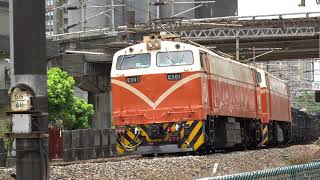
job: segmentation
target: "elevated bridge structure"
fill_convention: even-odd
[[[111,49],[116,50],[128,46],[141,40],[142,35],[153,33],[165,32],[180,35],[183,40],[190,40],[209,47],[216,50],[233,55],[234,59],[245,60],[257,55],[256,60],[275,60],[305,58],[319,58],[320,12],[309,12],[307,13],[275,14],[274,15],[221,17],[217,18],[193,19],[188,20],[181,18],[174,18],[154,20],[146,24],[140,24],[133,26],[124,26],[113,29],[108,28],[54,35],[47,38],[60,43],[61,51],[68,49],[72,43],[72,49],[104,49],[104,51],[110,51],[110,54],[106,52],[107,58],[103,61],[110,61],[110,57],[112,53]],[[268,51],[273,51],[262,56],[258,56]]]

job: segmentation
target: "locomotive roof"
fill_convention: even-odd
[[[287,83],[285,81],[279,78],[278,78],[267,71],[264,70],[256,67],[245,64],[229,58],[225,57],[222,56],[204,47],[198,46],[191,44],[181,42],[173,41],[161,41],[161,43],[169,44],[171,45],[180,44],[180,46],[182,46],[187,49],[191,49],[206,52],[213,56],[218,57],[227,61],[229,61],[239,65],[242,66],[254,69],[258,69],[263,71],[274,78],[275,78],[285,83]],[[127,54],[128,55],[132,54],[136,54],[143,53],[152,52],[152,50],[147,50],[145,41],[141,43],[130,46],[127,47],[116,52],[115,55],[115,56]],[[133,50],[133,51],[130,50],[134,49]]]

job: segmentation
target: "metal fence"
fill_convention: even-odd
[[[320,179],[320,162],[316,162],[312,163],[285,167],[266,170],[250,172],[231,175],[224,176],[220,176],[208,178],[204,178],[203,180],[271,180],[306,180],[304,179],[311,180],[316,180]]]
[[[63,140],[63,161],[67,161],[88,160],[89,159],[103,158],[112,157],[115,155],[113,149],[115,146],[115,137],[113,129],[80,129],[76,130],[64,131],[62,132]]]

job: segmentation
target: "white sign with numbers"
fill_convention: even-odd
[[[11,98],[11,110],[14,111],[18,112],[25,111],[29,111],[30,109],[30,94],[28,92],[24,91],[20,91],[16,92],[13,92]]]

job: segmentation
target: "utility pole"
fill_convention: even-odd
[[[157,9],[157,19],[160,19],[160,6],[158,4]],[[161,3],[159,2],[161,1],[157,0],[157,3]]]
[[[54,34],[59,34],[63,33],[63,25],[64,23],[63,18],[64,12],[62,8],[60,8],[53,11],[53,16],[54,16],[53,20],[54,26],[53,32],[54,30]],[[55,5],[55,7],[59,7],[63,6],[63,1],[61,0],[56,0]],[[51,17],[50,15],[49,17]]]
[[[116,29],[115,28],[115,1],[113,0],[111,0],[111,4],[112,18],[112,30]]]
[[[7,137],[16,139],[16,179],[20,180],[24,179],[37,180],[49,179],[48,146],[48,119],[47,121],[48,111],[47,82],[46,67],[47,66],[46,59],[45,12],[45,1],[25,0],[10,0],[10,7],[10,37],[11,57],[13,61],[14,75],[11,93],[11,110],[7,113],[11,115],[12,125],[12,132],[6,133]]]
[[[86,23],[86,18],[85,20],[86,14],[86,4],[85,0],[81,0],[81,19],[82,31],[84,32],[85,31]]]
[[[174,4],[175,6],[175,0],[171,0],[171,17],[173,17],[175,13]]]
[[[149,21],[149,19],[150,9],[149,0],[145,0],[145,9],[144,7],[145,11],[145,14],[144,12],[145,18],[144,16],[145,22],[146,25]]]

